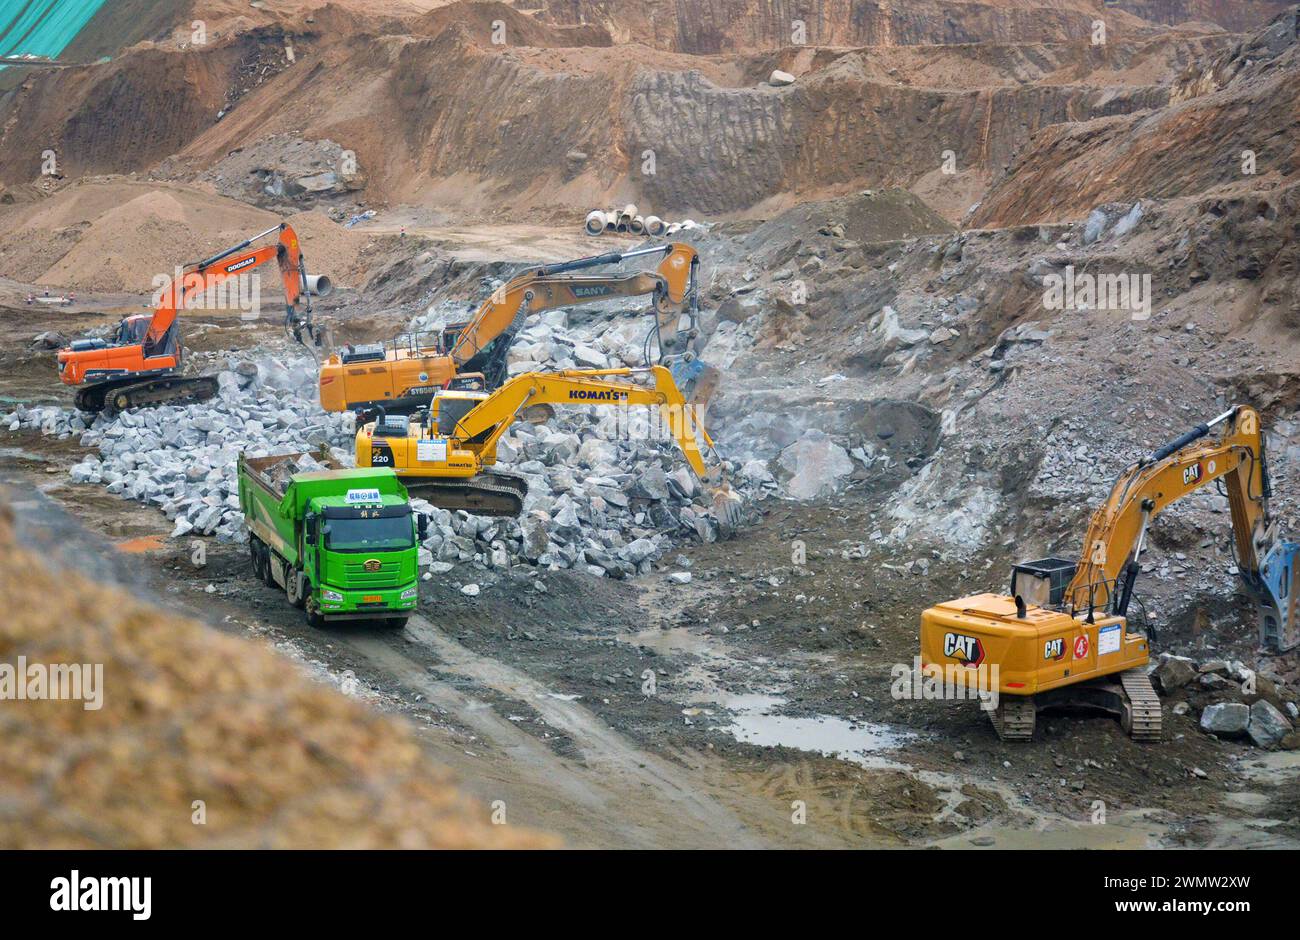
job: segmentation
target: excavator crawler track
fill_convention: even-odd
[[[1120,724],[1135,741],[1159,741],[1162,736],[1162,708],[1157,694],[1151,683],[1149,675],[1142,669],[1130,669],[1120,674],[1121,684],[1126,698]]]
[[[102,382],[79,390],[75,400],[76,407],[83,412],[96,413],[101,412],[111,417],[126,410],[163,405],[185,405],[210,399],[217,394],[219,387],[216,377],[206,376],[195,377],[166,376],[147,380],[132,379]]]
[[[1037,709],[1032,696],[1020,696],[1000,695],[997,708],[988,713],[992,724],[1000,739],[1004,741],[1028,741],[1032,739],[1035,727]]]
[[[402,477],[403,482],[411,496],[424,499],[440,508],[451,510],[463,509],[475,515],[502,517],[517,517],[522,511],[527,489],[527,481],[524,477],[490,470],[467,478],[440,478]]]

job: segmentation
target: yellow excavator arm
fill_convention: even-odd
[[[484,469],[495,465],[497,445],[508,428],[528,409],[549,405],[646,406],[658,409],[664,428],[675,441],[698,478],[711,492],[715,514],[725,530],[734,528],[740,517],[739,501],[725,478],[724,466],[693,402],[687,402],[668,367],[658,365],[643,369],[575,370],[519,374],[492,393],[472,391],[442,391],[432,399],[429,410],[411,417],[383,415],[359,429],[356,438],[356,466],[392,467],[411,491],[447,508],[463,508],[483,514],[518,515],[526,488],[521,477]],[[627,380],[638,374],[649,375],[652,383],[643,385]]]
[[[518,275],[492,293],[462,330],[449,354],[459,369],[484,350],[491,341],[506,332],[517,330],[529,314],[561,307],[588,303],[608,298],[651,294],[663,354],[671,354],[685,340],[677,335],[677,322],[697,301],[696,275],[699,255],[690,245],[681,242],[622,253],[618,252],[535,268]],[[618,277],[572,274],[567,272],[605,264],[613,264],[646,254],[665,254],[657,269]]]
[[[455,425],[451,439],[485,456],[484,463],[495,462],[496,443],[524,409],[532,406],[553,404],[657,407],[664,423],[695,473],[703,481],[711,476],[697,438],[701,438],[711,453],[715,446],[697,415],[695,405],[686,402],[668,368],[654,365],[648,369],[575,370],[544,373],[525,373],[509,381],[467,412]],[[637,371],[647,372],[654,380],[653,387],[610,380],[633,375]],[[719,473],[716,465],[711,475]]]
[[[1237,564],[1247,580],[1258,575],[1271,533],[1267,531],[1267,500],[1270,496],[1260,415],[1252,408],[1238,405],[1206,423],[1199,425],[1125,470],[1102,505],[1092,515],[1074,577],[1065,591],[1065,598],[1077,608],[1112,603],[1120,614],[1125,614],[1140,565],[1140,557],[1151,520],[1168,505],[1216,481],[1222,481],[1231,512]],[[1202,441],[1219,425],[1223,429],[1217,442]]]

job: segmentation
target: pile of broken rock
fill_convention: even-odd
[[[125,412],[112,419],[53,406],[20,407],[0,421],[7,429],[32,428],[59,438],[79,437],[81,446],[98,449],[69,470],[74,482],[103,484],[112,493],[157,507],[175,524],[171,536],[214,535],[224,541],[243,541],[244,535],[236,481],[238,456],[243,452],[251,457],[314,451],[333,446],[341,458],[351,451],[352,418],[348,415],[326,413],[315,403],[315,371],[308,362],[284,363],[270,358],[239,362],[218,375],[219,393],[214,399],[185,406],[168,406]]]
[[[1300,749],[1300,734],[1294,726],[1300,715],[1295,693],[1278,678],[1260,674],[1237,661],[1213,660],[1198,664],[1193,659],[1164,653],[1152,671],[1152,677],[1165,696],[1179,694],[1187,698],[1207,701],[1200,715],[1200,728],[1205,732],[1219,738],[1248,740],[1258,748]],[[1174,707],[1176,712],[1190,708],[1190,703],[1178,702]]]
[[[525,476],[529,490],[520,519],[491,518],[439,509],[418,498],[412,503],[434,521],[420,560],[436,574],[460,562],[498,570],[520,563],[553,569],[574,569],[612,578],[644,573],[672,547],[687,541],[714,541],[720,533],[705,492],[675,446],[648,421],[640,422],[610,409],[586,407],[558,412],[547,425],[515,424],[498,445],[499,468]],[[234,362],[218,376],[220,391],[215,399],[187,406],[166,406],[123,413],[111,419],[54,406],[20,407],[0,419],[0,427],[34,429],[97,449],[70,469],[74,482],[104,484],[112,493],[156,507],[175,523],[171,536],[212,535],[223,541],[245,540],[236,479],[237,457],[328,451],[337,465],[353,465],[353,417],[323,412],[316,401],[316,372],[310,360],[284,362],[268,357]],[[743,482],[742,497],[758,498],[762,485]]]

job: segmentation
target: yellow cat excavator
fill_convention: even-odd
[[[1235,406],[1207,423],[1201,424],[1127,468],[1091,519],[1078,561],[1050,558],[1013,565],[1010,595],[984,593],[947,602],[923,611],[920,630],[921,668],[926,677],[972,688],[975,675],[988,678],[997,707],[989,712],[995,729],[1003,740],[1030,740],[1038,711],[1053,707],[1089,707],[1113,714],[1134,740],[1159,740],[1161,733],[1161,707],[1145,669],[1150,657],[1150,637],[1127,620],[1148,529],[1155,516],[1171,503],[1216,481],[1227,497],[1233,526],[1235,564],[1258,604],[1260,645],[1279,652],[1300,646],[1300,627],[1294,611],[1300,585],[1296,562],[1300,543],[1279,540],[1267,508],[1271,494],[1260,415],[1249,406]],[[1216,428],[1222,428],[1217,442],[1202,441]]]
[[[449,324],[440,333],[403,333],[390,342],[345,347],[322,364],[319,377],[321,406],[328,411],[355,411],[362,415],[381,407],[387,415],[408,414],[427,405],[435,391],[448,386],[491,391],[506,377],[506,358],[510,346],[529,314],[560,307],[590,303],[609,298],[652,294],[659,361],[672,364],[680,380],[702,388],[716,382],[716,373],[695,359],[690,347],[698,334],[698,253],[686,243],[673,243],[623,252],[616,252],[528,269],[492,293],[468,322]],[[664,255],[656,270],[622,275],[576,275],[572,272],[652,255]],[[688,318],[686,328],[680,326],[684,314]]]
[[[392,467],[410,492],[446,509],[463,509],[479,515],[517,516],[522,510],[527,487],[524,477],[492,469],[501,437],[525,410],[547,414],[552,404],[657,407],[665,431],[673,437],[694,472],[711,494],[714,513],[725,534],[734,529],[740,517],[740,501],[725,479],[723,465],[693,403],[687,402],[668,368],[658,365],[643,369],[577,370],[525,373],[510,379],[494,392],[466,390],[439,390],[415,416],[383,414],[358,430],[355,441],[356,467]],[[649,376],[650,385],[628,380],[638,375]]]

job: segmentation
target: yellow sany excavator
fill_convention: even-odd
[[[1038,711],[1052,706],[1091,707],[1112,713],[1135,740],[1159,740],[1162,709],[1145,669],[1150,655],[1149,637],[1129,623],[1127,616],[1149,527],[1155,516],[1171,503],[1218,480],[1230,506],[1236,566],[1257,602],[1261,646],[1278,652],[1300,646],[1300,626],[1294,614],[1300,579],[1296,566],[1300,543],[1278,540],[1267,508],[1271,494],[1260,415],[1249,406],[1237,406],[1198,426],[1126,469],[1091,519],[1078,562],[1053,558],[1014,565],[1009,595],[979,594],[940,604],[923,612],[920,629],[921,667],[929,676],[944,670],[980,670],[994,682],[997,705],[990,713],[996,732],[1005,740],[1030,740]],[[1203,441],[1216,428],[1221,428],[1217,442]]]
[[[668,368],[658,365],[643,369],[575,370],[525,373],[511,379],[493,392],[466,390],[440,390],[430,399],[429,406],[412,416],[383,414],[358,430],[355,442],[356,467],[392,467],[410,492],[446,509],[463,509],[479,515],[517,516],[522,510],[527,488],[524,477],[490,469],[496,462],[498,441],[524,410],[545,414],[550,404],[657,407],[665,431],[674,438],[694,473],[711,492],[714,513],[725,534],[736,527],[740,514],[740,501],[725,479],[722,462],[697,413],[696,405],[686,400]],[[649,377],[650,385],[629,381],[636,376]]]
[[[616,252],[527,269],[493,292],[468,322],[449,324],[441,332],[403,333],[390,342],[345,347],[322,363],[319,378],[320,403],[326,411],[353,411],[365,415],[380,407],[388,414],[409,414],[427,405],[436,390],[449,387],[493,390],[505,379],[508,349],[530,313],[616,298],[652,294],[654,335],[657,339],[657,361],[673,367],[681,384],[711,388],[717,374],[695,358],[691,348],[698,333],[698,253],[686,243],[672,243],[622,252]],[[654,255],[663,256],[656,270],[616,275],[579,275],[572,272]]]

